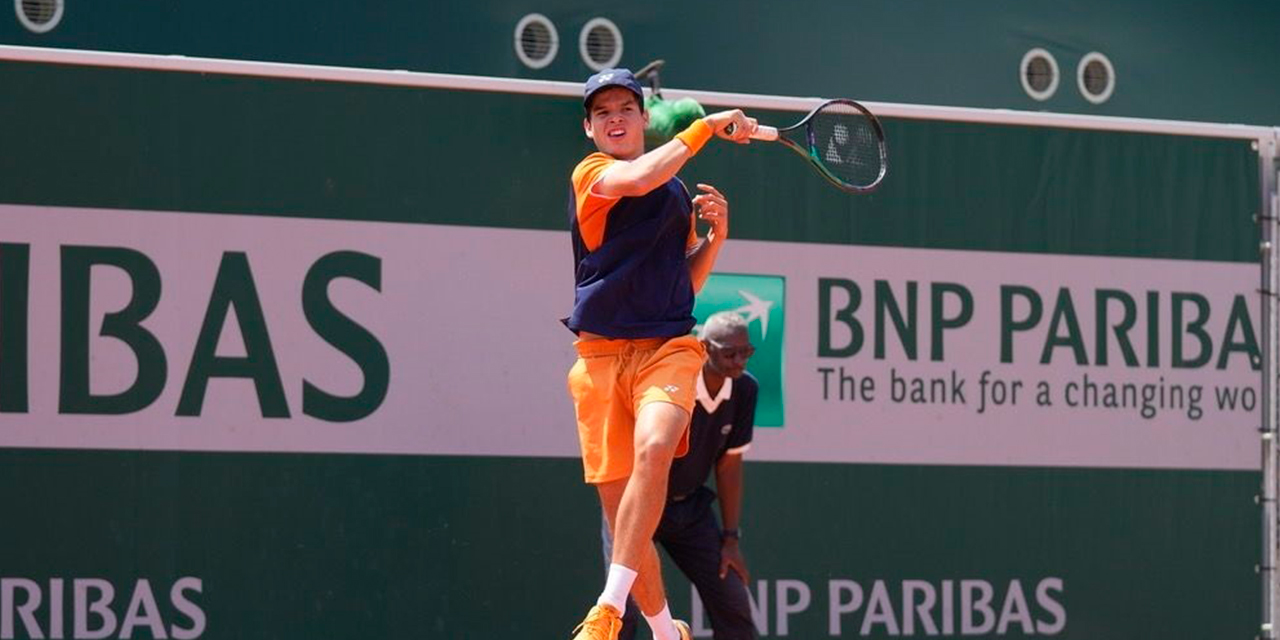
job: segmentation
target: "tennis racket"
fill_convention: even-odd
[[[750,138],[757,140],[779,142],[806,158],[826,180],[838,188],[849,193],[868,193],[877,188],[887,173],[887,149],[882,126],[876,117],[862,105],[850,99],[835,99],[824,102],[795,124],[782,128],[760,125]],[[730,123],[725,132],[731,135],[736,127]]]

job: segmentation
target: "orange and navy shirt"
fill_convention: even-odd
[[[564,322],[574,333],[584,331],[615,338],[671,337],[688,334],[695,324],[693,316],[694,295],[687,255],[697,241],[689,192],[677,177],[639,197],[607,197],[594,192],[594,187],[616,159],[602,153],[593,153],[580,162],[572,173],[569,212],[575,267],[575,298],[573,312]]]

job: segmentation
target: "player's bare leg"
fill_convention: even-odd
[[[663,402],[653,402],[643,406],[637,417],[635,427],[635,460],[631,476],[627,482],[613,521],[613,562],[637,569],[638,575],[631,593],[641,611],[647,615],[655,614],[666,602],[658,558],[652,539],[665,505],[669,470],[677,447],[689,420],[689,414],[676,405]]]
[[[651,624],[666,631],[677,630],[683,637],[688,635],[678,622],[671,621],[661,574],[659,558],[652,537],[665,506],[670,465],[688,422],[688,413],[675,405],[659,402],[645,405],[637,416],[634,441],[635,457],[632,474],[628,479],[598,486],[601,502],[613,534],[613,564],[629,567],[638,573],[629,593]]]

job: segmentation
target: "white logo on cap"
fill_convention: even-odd
[[[614,75],[612,72],[607,74],[601,75],[598,79],[598,84],[602,84],[612,79]]]

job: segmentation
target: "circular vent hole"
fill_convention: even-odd
[[[1046,100],[1056,92],[1059,84],[1059,68],[1055,58],[1044,49],[1037,48],[1029,51],[1024,55],[1020,67],[1020,81],[1027,94],[1034,99],[1040,101]]]
[[[580,51],[584,61],[591,69],[597,71],[616,66],[621,59],[623,47],[622,36],[617,26],[610,20],[603,18],[594,18],[585,24],[580,35]]]
[[[20,22],[30,31],[37,33],[45,33],[56,27],[62,18],[64,7],[64,0],[15,0],[15,9]]]
[[[1054,78],[1054,73],[1052,67],[1046,58],[1036,58],[1031,61],[1026,70],[1026,78],[1028,83],[1035,92],[1043,92],[1047,90],[1051,84]]]
[[[1078,81],[1079,89],[1086,99],[1095,104],[1101,104],[1109,99],[1115,88],[1115,74],[1114,67],[1106,56],[1097,52],[1088,53],[1081,61],[1078,70]]]
[[[1110,74],[1106,67],[1100,62],[1095,60],[1085,66],[1083,79],[1086,92],[1092,95],[1100,95],[1106,90],[1110,83]]]
[[[534,69],[542,68],[550,64],[558,51],[558,34],[554,25],[547,17],[541,14],[529,14],[520,20],[516,26],[514,46],[518,58],[527,66]]]

